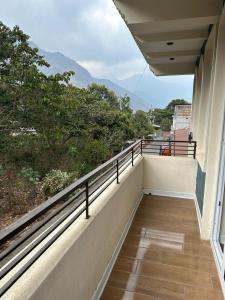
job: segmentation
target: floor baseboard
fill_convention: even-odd
[[[192,199],[193,201],[194,197],[195,199],[194,194],[190,193],[186,193],[171,191],[167,191],[152,189],[144,189],[144,194],[149,194],[159,196],[173,197],[177,198],[188,199]]]

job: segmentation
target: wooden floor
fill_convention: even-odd
[[[140,205],[130,230],[119,255],[101,299],[104,300],[154,300],[176,300],[180,299],[191,300],[219,300],[223,298],[217,273],[210,246],[208,242],[200,240],[195,208],[192,200],[181,200],[173,198],[150,196],[145,196]]]

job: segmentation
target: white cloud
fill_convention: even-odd
[[[19,25],[24,31],[30,35],[32,40],[40,47],[46,50],[53,51],[59,51],[75,60],[84,61],[96,61],[106,65],[114,65],[125,61],[142,59],[142,56],[124,22],[120,16],[112,0],[15,0],[11,1],[5,0],[1,0],[0,19],[10,26]]]
[[[112,1],[104,1],[106,0],[102,1],[102,5],[99,3],[94,6],[90,6],[83,14],[83,18],[90,24],[97,25],[97,27],[103,31],[111,30],[110,31],[110,35],[113,34],[118,33],[121,28],[122,22],[123,22],[115,6]],[[91,27],[94,29],[95,31],[95,27]]]
[[[130,60],[123,62],[121,62],[113,64],[108,64],[104,62],[91,60],[85,61],[78,61],[78,63],[89,71],[94,77],[101,78],[108,78],[120,80],[142,73],[143,71],[146,67],[146,63],[143,58],[139,58],[137,59]]]
[[[133,75],[142,73],[146,65],[145,61],[133,39],[129,31],[114,5],[112,0],[10,0],[1,0],[0,19],[7,25],[11,26],[18,25],[22,28],[24,32],[30,35],[32,40],[40,47],[46,50],[53,51],[58,51],[71,58],[79,62],[91,72],[93,76],[111,79],[123,79]],[[186,80],[179,77],[175,80],[181,82]],[[146,72],[150,72],[148,68]]]

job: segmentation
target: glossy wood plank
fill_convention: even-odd
[[[122,248],[101,299],[106,300],[146,300],[150,299],[159,300],[219,300],[224,299],[222,293],[218,276],[209,242],[200,239],[196,213],[193,201],[174,198],[153,196],[144,196]]]
[[[157,300],[155,297],[148,295],[137,293],[131,292],[113,287],[109,286],[104,290],[102,297],[102,299],[115,300],[121,300],[119,299],[128,300]]]

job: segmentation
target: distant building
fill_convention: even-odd
[[[192,106],[190,105],[177,105],[176,104],[173,118],[173,122],[172,129],[174,131],[180,129],[190,129],[191,117]]]

